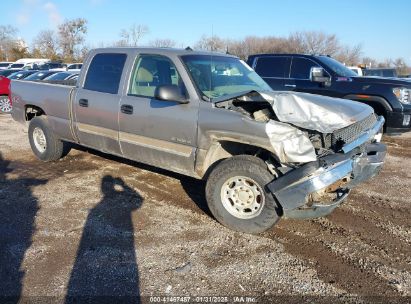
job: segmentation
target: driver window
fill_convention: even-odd
[[[176,67],[170,59],[164,56],[156,55],[140,55],[137,60],[134,67],[129,88],[129,95],[134,95],[148,97],[154,97],[154,93],[157,86],[164,85],[174,85],[178,86],[184,91],[184,86]]]

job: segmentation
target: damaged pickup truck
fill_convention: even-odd
[[[370,106],[352,101],[302,93],[275,92],[248,66],[237,58],[229,55],[184,50],[141,48],[111,48],[93,50],[85,62],[76,86],[16,81],[11,82],[11,97],[13,101],[13,119],[28,124],[30,144],[35,155],[42,161],[53,161],[63,157],[68,143],[75,143],[101,151],[172,171],[206,181],[205,194],[210,211],[220,223],[232,229],[249,233],[257,233],[270,229],[281,217],[296,218],[311,218],[327,215],[344,201],[352,188],[376,175],[384,163],[386,147],[380,143],[384,118],[376,116]]]

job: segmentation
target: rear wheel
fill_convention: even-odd
[[[63,141],[56,137],[54,133],[51,129],[45,116],[40,116],[33,118],[30,122],[28,133],[30,145],[32,150],[36,157],[43,161],[54,161],[60,159],[65,153],[64,145]]]
[[[280,218],[277,212],[278,206],[272,194],[264,187],[275,178],[268,170],[265,163],[256,157],[245,155],[235,156],[220,163],[211,173],[207,181],[206,190],[206,196],[209,208],[213,215],[220,223],[229,228],[235,230],[248,233],[257,233],[262,232],[272,227]]]
[[[12,105],[8,96],[0,96],[0,112],[5,113],[10,113],[12,110]]]

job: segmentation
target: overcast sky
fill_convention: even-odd
[[[39,31],[47,29],[56,29],[57,25],[66,19],[82,17],[88,20],[88,33],[86,39],[89,46],[98,46],[101,42],[108,44],[120,39],[119,34],[122,28],[127,28],[134,23],[147,25],[151,31],[141,41],[142,45],[158,38],[163,39],[167,38],[177,41],[177,46],[193,45],[204,34],[209,35],[214,34],[224,38],[238,39],[249,35],[265,36],[269,35],[284,36],[296,31],[323,31],[329,34],[337,34],[341,42],[353,46],[361,43],[364,56],[370,56],[378,59],[403,57],[411,65],[411,0],[393,0],[389,1],[353,0],[338,1],[328,0],[294,1],[256,0],[252,1],[216,0],[176,0],[172,1],[160,0],[149,1],[105,0],[18,0],[1,0],[2,11],[1,24],[5,25],[9,24],[18,28],[20,36],[30,45],[32,40]]]

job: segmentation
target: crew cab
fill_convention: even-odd
[[[317,94],[359,101],[370,105],[378,115],[384,116],[386,123],[386,132],[393,134],[411,130],[411,83],[407,81],[393,78],[371,77],[361,77],[351,70],[329,56],[319,55],[287,54],[257,54],[249,56],[247,63],[275,90],[287,90]]]
[[[344,201],[352,188],[378,173],[384,162],[386,147],[380,142],[384,117],[375,115],[371,107],[354,101],[296,92],[274,92],[246,63],[231,55],[164,48],[106,48],[91,51],[83,66],[76,86],[17,81],[11,82],[12,115],[15,120],[28,125],[28,137],[33,152],[42,161],[54,161],[63,157],[68,143],[74,143],[206,181],[205,194],[210,211],[219,222],[232,229],[249,233],[257,233],[269,229],[282,217],[309,218],[327,215]]]

